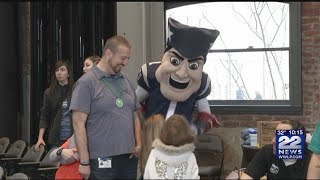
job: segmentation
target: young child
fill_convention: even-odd
[[[55,174],[55,178],[56,180],[61,179],[68,179],[79,180],[83,179],[80,175],[78,171],[79,165],[79,155],[76,148],[75,143],[74,135],[72,135],[61,147],[56,149],[51,152],[50,156],[50,160],[53,161],[59,161],[61,162],[61,166],[60,166]]]
[[[160,114],[156,114],[151,116],[144,122],[142,129],[142,140],[143,146],[139,160],[139,163],[141,175],[145,174],[144,173],[145,166],[148,159],[150,153],[153,147],[152,146],[153,141],[157,138],[159,137],[160,133],[161,130],[165,121],[164,117]],[[142,175],[139,179],[143,179]]]
[[[144,174],[144,179],[200,179],[198,173],[199,171],[195,156],[193,152],[195,148],[194,142],[195,140],[195,136],[189,126],[185,117],[180,115],[174,114],[166,120],[160,133],[159,138],[155,139],[152,146],[155,148],[152,149],[146,164]]]

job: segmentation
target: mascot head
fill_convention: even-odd
[[[167,99],[175,101],[185,101],[195,92],[200,88],[203,68],[203,66],[206,61],[206,57],[209,51],[219,34],[219,31],[210,29],[189,26],[182,24],[172,18],[168,18],[168,32],[167,47],[163,56],[161,64],[156,71],[156,77],[160,84],[160,91]]]

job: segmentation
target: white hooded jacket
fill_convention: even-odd
[[[162,143],[160,139],[155,139],[152,146],[155,148],[150,152],[150,154],[146,164],[143,178],[146,179],[200,179],[199,174],[198,176],[199,171],[195,156],[193,153],[195,147],[193,143],[183,145],[179,147],[171,146],[166,145]]]

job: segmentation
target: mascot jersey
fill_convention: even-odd
[[[172,101],[163,96],[160,90],[160,84],[157,80],[155,75],[156,69],[160,66],[161,62],[152,62],[143,66],[142,66],[138,76],[137,84],[148,92],[148,96],[145,100],[144,105],[145,109],[144,109],[146,117],[148,117],[151,115],[159,113],[163,115],[164,117],[168,117],[167,114],[170,109],[174,113],[183,115],[187,118],[190,123],[192,119],[192,112],[195,106],[194,106],[198,100],[206,97],[210,94],[211,90],[211,83],[210,79],[206,73],[202,72],[201,84],[199,89],[194,93],[186,100],[182,102],[177,102],[175,106],[169,105]]]
[[[174,114],[179,114],[185,116],[189,122],[192,130],[198,134],[205,132],[213,127],[221,126],[219,122],[215,116],[211,112],[209,103],[206,97],[211,93],[211,82],[209,76],[203,70],[207,55],[214,42],[219,34],[219,31],[210,29],[196,27],[185,25],[169,17],[168,22],[168,33],[167,46],[160,62],[152,62],[142,65],[137,80],[138,86],[136,90],[137,97],[142,104],[145,119],[154,114],[160,114],[167,119]],[[198,111],[198,116],[193,118],[193,111],[196,106]]]

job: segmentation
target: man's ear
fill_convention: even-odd
[[[113,53],[110,49],[106,49],[105,52],[105,53],[109,60],[112,56],[113,54]]]

